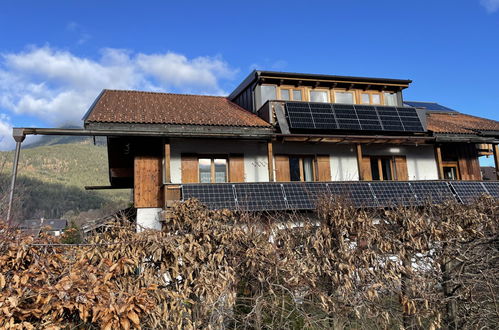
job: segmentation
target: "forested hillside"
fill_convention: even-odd
[[[17,196],[18,203],[17,216],[22,218],[39,217],[59,217],[71,210],[77,212],[100,208],[114,203],[116,207],[124,206],[128,203],[130,194],[129,190],[84,191],[84,186],[93,185],[108,185],[107,156],[106,147],[102,145],[93,145],[92,140],[88,138],[75,137],[71,138],[46,137],[31,145],[23,146],[19,163],[19,170]],[[3,196],[7,194],[12,166],[13,152],[0,152],[0,188]]]

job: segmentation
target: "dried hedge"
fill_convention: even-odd
[[[374,213],[356,209],[336,199],[322,199],[315,214],[250,215],[208,210],[194,200],[175,205],[174,217],[167,223],[163,232],[147,231],[136,233],[133,226],[116,222],[105,232],[89,237],[84,245],[63,245],[58,238],[45,236],[34,238],[4,227],[0,227],[0,328],[101,328],[105,329],[156,328],[188,329],[193,328],[321,329],[326,328],[499,328],[498,229],[499,202],[485,197],[470,207],[450,202],[421,208],[401,207]]]

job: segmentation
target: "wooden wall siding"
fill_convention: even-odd
[[[289,157],[285,155],[275,155],[274,160],[275,158],[275,163],[276,181],[281,182],[291,181],[290,180],[290,172]]]
[[[244,182],[245,180],[244,169],[244,155],[242,154],[230,154],[229,157],[229,165],[228,163],[229,171],[229,182]]]
[[[368,181],[372,180],[371,160],[369,156],[362,156],[362,158],[359,173],[362,181],[363,180]]]
[[[459,168],[461,176],[461,180],[481,180],[482,178],[478,157],[478,152],[476,148],[475,144],[460,144],[456,146],[458,151],[458,160]]]
[[[497,178],[499,181],[499,146],[498,144],[494,144],[492,147],[493,149],[494,160],[496,172],[497,174]]]
[[[267,160],[269,175],[269,181],[271,182],[275,181],[274,176],[274,166],[273,147],[272,142],[268,142],[267,145],[267,151],[268,155],[267,156]]]
[[[317,180],[320,181],[331,181],[331,176],[330,159],[329,155],[318,155],[316,156],[317,166]]]
[[[399,181],[407,181],[409,180],[406,156],[394,156],[395,169],[396,175],[396,179]]]
[[[134,203],[136,208],[161,207],[163,199],[162,194],[162,177],[161,173],[162,161],[161,157],[155,156],[136,156],[134,162]]]
[[[182,183],[195,183],[199,182],[198,163],[198,159],[197,155],[185,154],[181,154],[181,167]]]

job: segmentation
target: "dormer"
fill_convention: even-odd
[[[412,80],[344,76],[263,71],[254,70],[231,94],[229,99],[246,109],[255,113],[269,100],[295,101],[374,105],[403,106],[402,90],[408,87]]]

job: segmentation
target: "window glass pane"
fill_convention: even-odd
[[[392,106],[397,106],[397,97],[395,93],[384,93],[384,97],[385,105]]]
[[[457,171],[456,167],[443,167],[444,177],[447,180],[457,180]]]
[[[361,103],[364,104],[370,104],[370,98],[368,93],[362,93],[361,96]]]
[[[300,90],[293,90],[293,100],[298,101],[302,101],[302,91]]]
[[[214,159],[215,173],[215,181],[216,183],[220,183],[227,182],[227,160],[225,159]]]
[[[313,174],[313,159],[310,157],[307,157],[303,158],[303,165],[304,181],[314,181]]]
[[[210,183],[211,181],[211,159],[204,158],[200,158],[199,161],[199,174],[200,182],[203,183]]]
[[[297,157],[291,157],[289,158],[290,168],[290,180],[293,181],[301,181],[300,175],[300,171],[299,158]]]
[[[276,86],[266,85],[261,85],[261,96],[262,106],[266,101],[271,100],[273,100],[277,98],[276,95]]]
[[[281,89],[281,100],[290,100],[290,90],[286,89]]]
[[[310,91],[310,101],[313,102],[322,102],[327,103],[328,101],[328,96],[327,91]]]
[[[372,99],[372,104],[379,104],[381,103],[381,99],[379,94],[373,94],[371,95]]]
[[[392,180],[391,169],[391,160],[389,159],[382,159],[382,169],[383,179],[386,180]]]
[[[371,170],[372,180],[380,180],[379,172],[378,159],[376,158],[371,158]]]
[[[349,92],[335,92],[335,99],[336,103],[353,104],[354,104],[354,100],[353,93]]]

